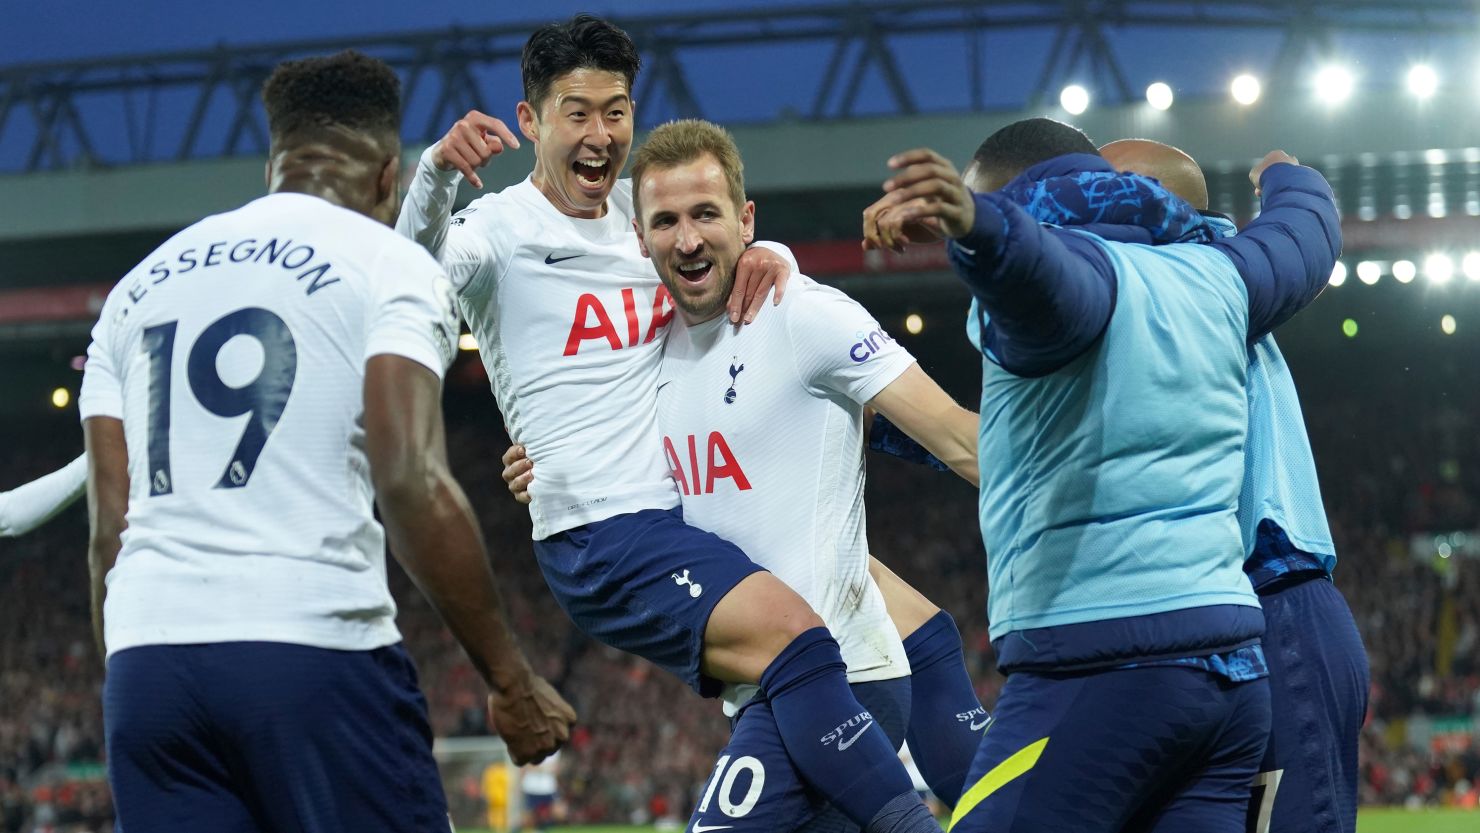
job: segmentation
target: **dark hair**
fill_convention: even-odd
[[[640,67],[640,58],[635,44],[626,32],[609,22],[588,14],[579,14],[567,21],[551,23],[536,29],[524,47],[521,68],[525,99],[538,112],[554,81],[565,74],[578,69],[595,69],[624,75],[630,92]]]
[[[983,141],[973,156],[973,161],[983,170],[1004,178],[1014,177],[1033,165],[1062,155],[1080,153],[1099,155],[1096,146],[1084,132],[1066,123],[1043,117],[1036,117],[1015,122],[996,131]]]
[[[376,134],[377,141],[398,143],[400,128],[400,79],[386,63],[353,50],[346,50],[336,54],[281,62],[263,85],[262,95],[268,118],[269,129],[275,146],[325,127],[340,126]]]

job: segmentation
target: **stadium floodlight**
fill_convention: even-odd
[[[914,335],[920,334],[923,330],[924,323],[921,315],[914,313],[910,313],[905,320],[905,328],[908,333]]]
[[[1417,267],[1412,261],[1406,260],[1397,260],[1392,265],[1392,273],[1395,279],[1404,284],[1412,282],[1415,278],[1417,273]]]
[[[1433,253],[1426,257],[1424,264],[1424,272],[1426,276],[1432,283],[1441,285],[1448,283],[1454,273],[1454,262],[1448,255],[1441,253]]]
[[[1480,251],[1470,251],[1462,257],[1461,266],[1461,270],[1468,280],[1473,281],[1480,281]]]
[[[1347,268],[1341,261],[1337,261],[1329,279],[1329,285],[1333,287],[1338,287],[1343,285],[1347,278]]]
[[[477,341],[474,335],[470,333],[462,333],[458,339],[458,348],[463,351],[474,351],[478,349]]]
[[[1151,107],[1160,111],[1166,111],[1173,105],[1174,95],[1172,88],[1164,82],[1154,82],[1146,90],[1146,98]]]
[[[1088,90],[1079,84],[1072,84],[1063,88],[1060,97],[1060,105],[1068,114],[1076,116],[1083,114],[1088,108],[1090,101],[1090,96]]]
[[[1243,106],[1253,105],[1260,97],[1262,90],[1260,81],[1255,76],[1245,73],[1234,78],[1229,89],[1235,102]]]
[[[1437,91],[1439,80],[1436,72],[1431,66],[1424,64],[1418,64],[1410,67],[1406,78],[1407,88],[1410,93],[1420,100],[1426,100],[1432,97]]]
[[[64,387],[57,387],[51,393],[50,400],[53,406],[58,409],[63,409],[67,407],[71,400],[71,395],[69,390]]]
[[[1453,335],[1457,328],[1457,322],[1453,315],[1446,314],[1441,318],[1440,327],[1442,332],[1447,335]]]
[[[1374,261],[1360,261],[1356,267],[1356,273],[1358,278],[1363,284],[1370,285],[1377,283],[1381,276],[1382,270],[1380,264]]]
[[[1355,87],[1355,81],[1350,71],[1343,66],[1335,65],[1329,65],[1320,69],[1315,76],[1315,91],[1318,98],[1328,105],[1336,105],[1345,102],[1351,95]]]

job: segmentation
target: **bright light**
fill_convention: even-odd
[[[474,351],[478,349],[476,339],[472,333],[464,333],[459,336],[458,343],[458,348],[463,351]]]
[[[1174,98],[1173,90],[1168,84],[1161,82],[1155,82],[1146,88],[1146,99],[1152,108],[1162,111],[1168,110],[1172,105]]]
[[[1357,264],[1356,271],[1358,277],[1361,282],[1367,285],[1372,285],[1378,282],[1382,273],[1382,268],[1377,262],[1371,261],[1362,261]]]
[[[1343,334],[1349,338],[1355,338],[1358,332],[1358,323],[1353,319],[1348,318],[1343,321],[1341,327]]]
[[[1437,90],[1439,80],[1435,71],[1429,65],[1419,64],[1410,68],[1407,75],[1407,87],[1409,92],[1420,100],[1426,100],[1432,97]]]
[[[1413,281],[1417,273],[1417,269],[1414,263],[1408,260],[1398,260],[1393,263],[1392,268],[1392,272],[1395,279],[1402,283],[1409,283]]]
[[[923,319],[919,314],[911,313],[905,318],[905,327],[907,332],[913,335],[917,335],[921,333],[923,329]]]
[[[1453,261],[1448,255],[1441,253],[1435,253],[1428,256],[1424,262],[1424,272],[1430,281],[1436,284],[1445,284],[1452,278],[1455,269]]]
[[[1347,278],[1347,269],[1342,261],[1337,261],[1329,279],[1329,286],[1338,287],[1343,285]]]
[[[1446,314],[1441,318],[1440,327],[1442,332],[1447,335],[1453,335],[1457,328],[1457,322],[1453,315]]]
[[[1230,88],[1233,99],[1242,106],[1249,106],[1256,102],[1260,97],[1262,90],[1260,81],[1254,76],[1249,74],[1241,74],[1233,79]]]
[[[51,394],[51,402],[55,408],[60,409],[66,408],[71,400],[70,390],[60,387],[53,390]]]
[[[1348,99],[1354,90],[1355,82],[1350,72],[1342,66],[1333,65],[1322,68],[1315,77],[1315,89],[1317,97],[1327,104],[1332,105],[1340,104]]]
[[[1480,252],[1474,251],[1470,251],[1462,258],[1461,265],[1462,272],[1471,281],[1480,281]]]
[[[1441,149],[1428,149],[1424,154],[1426,162],[1431,165],[1444,165],[1448,160],[1448,156],[1445,150]]]
[[[1060,97],[1060,103],[1063,109],[1071,115],[1080,115],[1086,111],[1090,102],[1089,92],[1082,86],[1074,84],[1065,87],[1062,91]]]

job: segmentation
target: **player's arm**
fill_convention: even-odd
[[[9,491],[0,493],[0,538],[23,535],[40,526],[71,505],[85,494],[88,472],[87,456],[81,455],[63,468]]]
[[[972,195],[965,187],[951,163],[932,151],[922,149],[899,154],[889,162],[899,173],[885,185],[886,195],[864,212],[865,245],[895,249],[930,235],[950,240],[948,251],[957,275],[966,283],[990,318],[981,344],[988,358],[1017,376],[1041,376],[1063,367],[1095,343],[1104,331],[1114,310],[1115,271],[1104,253],[1086,237],[1053,234],[1012,201],[999,194]]]
[[[1249,341],[1256,340],[1279,326],[1312,301],[1327,284],[1342,247],[1342,233],[1334,196],[1327,181],[1317,172],[1280,151],[1273,151],[1251,170],[1250,177],[1262,195],[1262,213],[1235,237],[1221,239],[1210,244],[1223,251],[1234,263],[1247,288],[1249,300]]]
[[[978,415],[960,406],[916,363],[868,401],[868,407],[881,414],[953,471],[974,485],[979,485],[978,464]]]
[[[427,148],[420,158],[395,226],[397,232],[418,242],[442,263],[453,283],[460,288],[466,286],[483,262],[486,253],[475,235],[461,234],[462,229],[452,224],[451,215],[460,179],[465,178],[477,188],[483,188],[477,170],[508,148],[519,148],[518,140],[502,121],[477,111],[471,111],[450,128],[441,140]]]
[[[115,417],[95,416],[83,420],[87,471],[86,488],[90,527],[88,558],[92,625],[99,657],[106,656],[103,621],[103,614],[106,591],[105,578],[114,565],[122,545],[121,536],[126,526],[129,495],[128,457],[123,422]]]
[[[494,693],[490,701],[490,712],[516,763],[542,760],[567,740],[575,712],[546,682],[533,673],[508,624],[474,514],[465,495],[448,469],[441,405],[441,381],[436,373],[414,360],[396,355],[373,355],[366,363],[365,399],[366,445],[377,499],[393,553],[439,613]]]

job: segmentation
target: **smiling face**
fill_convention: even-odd
[[[737,205],[723,167],[712,155],[706,154],[690,162],[668,167],[649,168],[636,184],[641,215],[635,222],[643,255],[649,257],[687,323],[696,324],[713,318],[723,311],[734,283],[736,264],[754,235],[754,202]]]
[[[607,199],[627,159],[633,136],[632,103],[626,78],[618,72],[579,68],[555,79],[537,111],[528,101],[518,104],[518,117],[522,133],[535,143],[536,162],[532,180],[556,208],[568,216],[591,219],[605,215]]]

